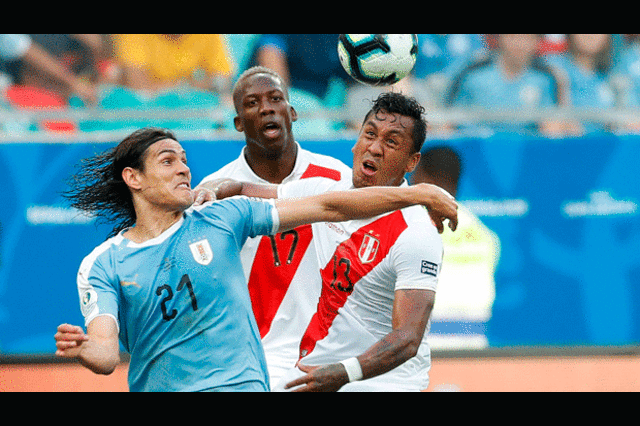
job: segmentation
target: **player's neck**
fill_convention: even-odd
[[[183,211],[166,211],[157,210],[144,214],[140,214],[136,211],[137,220],[136,221],[135,226],[126,231],[123,235],[126,238],[136,243],[141,243],[157,237],[179,221],[183,214]]]
[[[245,160],[254,173],[261,178],[272,184],[280,184],[285,178],[291,174],[294,168],[297,157],[297,144],[291,142],[281,151],[269,151],[253,149],[248,145],[244,152]]]

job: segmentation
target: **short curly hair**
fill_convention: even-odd
[[[410,117],[414,119],[414,126],[412,134],[413,138],[413,152],[420,152],[426,138],[427,130],[427,122],[424,116],[425,108],[419,104],[415,98],[407,96],[397,92],[382,92],[373,103],[372,107],[363,120],[363,125],[372,114],[376,114],[380,111],[385,111],[388,113],[396,113],[405,116]]]

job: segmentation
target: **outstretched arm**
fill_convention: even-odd
[[[298,225],[312,222],[325,221],[335,222],[370,217],[416,204],[424,205],[439,233],[443,232],[445,219],[449,219],[449,227],[454,231],[457,226],[457,204],[453,197],[437,186],[424,183],[408,187],[373,187],[328,193],[299,199],[279,199],[276,204],[280,215],[281,227],[280,231],[293,228]],[[201,184],[195,189],[195,204],[236,195],[265,198],[277,198],[277,185],[264,185],[241,182],[226,178],[221,178]]]
[[[280,219],[280,232],[308,223],[319,222],[339,222],[372,217],[382,214],[418,204],[432,208],[436,206],[440,227],[436,222],[439,231],[443,231],[443,222],[445,218],[449,218],[449,227],[454,231],[457,226],[457,204],[453,198],[445,194],[438,187],[428,184],[420,184],[407,187],[372,187],[355,189],[344,191],[334,191],[308,197],[280,199],[276,200],[276,206]]]

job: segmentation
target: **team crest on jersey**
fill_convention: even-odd
[[[213,255],[210,245],[207,239],[203,239],[189,245],[192,254],[196,262],[202,265],[207,265],[212,261]]]
[[[371,262],[375,259],[378,249],[380,245],[380,241],[370,233],[364,235],[362,243],[358,252],[359,258],[362,264],[366,264]]]

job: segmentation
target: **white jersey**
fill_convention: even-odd
[[[322,291],[316,312],[307,326],[300,344],[301,363],[312,366],[338,362],[348,358],[360,355],[392,331],[392,315],[395,290],[422,289],[435,291],[442,262],[443,252],[442,240],[423,206],[413,206],[369,219],[334,223],[317,223],[312,225],[322,280]],[[343,387],[343,391],[419,391],[427,388],[430,365],[430,352],[427,342],[428,325],[417,355],[391,371],[371,379],[350,383]],[[338,182],[317,178],[279,186],[279,197],[285,198],[353,188],[350,182]],[[272,383],[274,390],[282,390],[284,384],[303,374],[295,368],[288,371],[282,381]]]
[[[295,365],[299,355],[299,343],[303,333],[315,310],[320,293],[321,285],[314,245],[310,244],[312,239],[312,229],[310,225],[304,225],[295,229],[274,235],[248,239],[241,251],[241,258],[244,274],[247,280],[253,308],[264,348],[271,383],[278,381],[283,373]],[[293,172],[282,181],[285,183],[319,176],[333,182],[344,180],[351,182],[351,169],[340,161],[331,157],[304,150],[298,145],[297,156]],[[256,175],[246,162],[243,149],[239,157],[219,170],[203,179],[201,183],[217,178],[226,177],[241,181],[265,184],[269,183]]]

